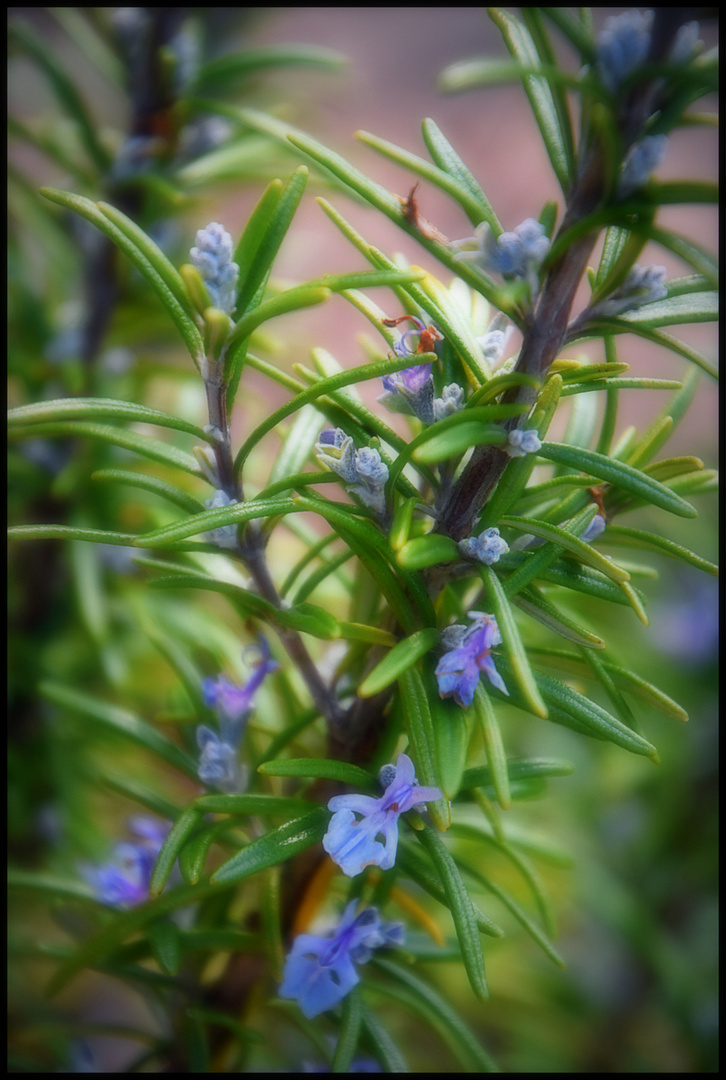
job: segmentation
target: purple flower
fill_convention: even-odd
[[[221,724],[238,723],[252,707],[254,695],[259,688],[266,675],[276,670],[279,664],[271,658],[266,639],[260,634],[259,639],[259,650],[260,656],[255,665],[254,673],[247,683],[242,686],[238,686],[232,683],[223,676],[205,679],[202,684],[203,695],[206,706],[216,708]]]
[[[128,821],[128,829],[139,838],[138,843],[122,842],[114,847],[111,860],[99,867],[81,866],[80,871],[87,883],[92,886],[101,902],[112,906],[125,907],[134,906],[148,899],[150,881],[153,868],[170,826],[142,816],[135,816]]]
[[[397,848],[399,816],[415,806],[441,798],[443,793],[436,787],[422,787],[416,779],[413,761],[403,752],[398,758],[395,775],[380,798],[356,794],[336,796],[329,800],[328,807],[333,813],[327,832],[323,839],[323,847],[347,876],[354,877],[369,865],[376,865],[385,870],[394,865]],[[362,815],[358,821],[355,814]]]
[[[481,671],[485,672],[493,686],[508,696],[508,691],[494,664],[490,649],[502,641],[495,618],[490,615],[471,611],[470,616],[476,616],[476,620],[468,629],[461,626],[449,627],[442,636],[445,643],[454,645],[441,657],[435,672],[438,682],[440,696],[444,698],[453,697],[461,707],[471,706]]]
[[[266,675],[277,669],[278,663],[271,658],[268,643],[263,636],[259,634],[259,645],[252,648],[259,654],[254,666],[254,673],[244,686],[236,686],[223,676],[205,679],[202,684],[203,697],[206,705],[217,710],[220,736],[205,724],[199,725],[197,729],[197,742],[201,752],[198,770],[199,779],[226,792],[240,791],[246,776],[246,770],[242,769],[237,760],[237,751],[252,708],[254,696]],[[243,659],[249,651],[244,650]]]
[[[402,944],[404,935],[403,924],[382,921],[375,907],[366,908],[356,917],[354,912],[358,900],[353,900],[347,906],[339,924],[332,937],[322,937],[306,934],[298,935],[287,958],[279,993],[282,998],[297,1000],[304,1015],[310,1019],[336,1006],[360,980],[354,964],[364,964],[369,960],[373,950],[382,946]]]

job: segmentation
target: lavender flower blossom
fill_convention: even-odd
[[[442,635],[442,640],[449,648],[441,658],[435,672],[438,682],[440,696],[444,698],[453,697],[461,707],[469,707],[472,703],[481,672],[485,672],[493,686],[508,696],[508,691],[494,664],[490,648],[501,643],[502,639],[495,618],[491,615],[471,611],[469,615],[475,617],[475,622],[468,628],[458,625],[450,627]]]
[[[403,752],[397,759],[395,776],[380,798],[354,794],[332,797],[327,806],[333,813],[327,832],[323,839],[323,847],[347,876],[354,877],[369,865],[376,865],[385,870],[394,866],[397,848],[399,816],[416,806],[443,797],[438,787],[421,787],[416,779],[413,761]],[[356,820],[355,814],[361,814],[361,820]]]
[[[238,265],[232,261],[234,247],[232,237],[221,224],[214,222],[196,233],[196,246],[190,249],[190,259],[193,266],[200,272],[213,305],[229,315],[234,311],[237,295]]]
[[[588,319],[603,317],[613,317],[625,312],[667,298],[667,289],[665,283],[667,271],[665,267],[652,265],[642,268],[636,263],[623,284],[609,296],[591,307],[585,314]]]
[[[646,136],[633,145],[628,152],[621,171],[618,189],[619,197],[624,198],[648,182],[651,174],[661,163],[668,145],[668,137],[662,133],[658,135]]]
[[[260,655],[253,674],[246,684],[237,687],[223,676],[205,679],[201,685],[205,704],[216,709],[219,723],[219,736],[205,724],[197,727],[197,742],[201,751],[198,774],[200,780],[227,792],[239,791],[246,780],[246,772],[237,761],[238,748],[252,709],[254,697],[266,675],[276,670],[279,665],[271,657],[266,639],[260,634],[258,651]]]
[[[384,393],[379,396],[377,400],[392,412],[414,415],[426,425],[434,422],[432,364],[418,364],[382,378]]]
[[[497,562],[501,556],[509,551],[509,546],[501,537],[498,528],[492,527],[485,530],[477,537],[468,537],[460,541],[458,545],[460,553],[464,556],[487,565],[492,565]]]
[[[385,485],[389,475],[388,467],[382,460],[378,451],[372,448],[366,447],[356,450],[351,437],[346,435],[342,428],[323,430],[315,446],[317,460],[326,467],[335,472],[346,482],[347,490],[360,498],[362,502],[380,516],[385,515]]]
[[[542,444],[535,429],[514,429],[508,433],[508,445],[504,447],[504,451],[512,458],[524,457],[529,453],[535,453],[541,449]]]
[[[280,998],[296,1000],[306,1018],[310,1019],[335,1007],[361,979],[354,965],[367,963],[376,948],[403,944],[404,924],[382,921],[375,907],[364,908],[357,917],[354,912],[358,900],[351,900],[331,938],[307,934],[298,935],[286,960],[282,983],[279,990]]]
[[[152,870],[170,827],[167,823],[163,823],[141,816],[135,816],[128,821],[128,830],[140,839],[136,842],[121,842],[114,847],[111,860],[99,867],[84,865],[79,868],[82,876],[95,891],[99,900],[105,904],[116,907],[132,907],[148,899]]]

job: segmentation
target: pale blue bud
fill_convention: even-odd
[[[231,316],[236,303],[236,293],[239,268],[232,260],[234,248],[231,235],[218,223],[214,222],[196,233],[196,246],[190,250],[190,261],[201,274],[213,305]]]
[[[511,457],[523,457],[529,453],[535,453],[540,450],[542,444],[535,429],[516,429],[508,433],[508,445],[504,448],[506,453]]]
[[[668,143],[667,135],[660,134],[651,136],[646,136],[631,147],[627,155],[622,168],[619,182],[618,193],[621,198],[625,197],[644,185],[649,179],[651,174],[660,164],[664,156]]]

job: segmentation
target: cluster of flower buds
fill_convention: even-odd
[[[220,223],[212,222],[205,228],[196,232],[196,246],[190,249],[190,262],[199,271],[213,305],[230,316],[233,312],[236,304],[239,268],[232,260],[234,248],[232,237]]]
[[[667,295],[667,289],[665,284],[667,271],[663,266],[652,265],[642,268],[635,264],[623,284],[608,297],[589,308],[585,314],[590,319],[601,317],[613,317],[641,306],[665,299]]]
[[[248,682],[241,686],[233,684],[223,676],[205,679],[202,685],[202,692],[206,706],[216,709],[218,719],[219,735],[205,724],[199,725],[197,729],[197,743],[201,751],[198,772],[199,779],[204,783],[227,793],[240,792],[246,781],[246,772],[238,761],[238,749],[252,709],[254,697],[267,674],[275,671],[279,664],[271,658],[267,641],[260,635],[254,671]],[[243,658],[250,652],[245,650]]]
[[[662,133],[657,135],[648,135],[636,142],[629,150],[623,163],[618,184],[618,195],[623,199],[646,184],[651,175],[660,164],[665,154],[668,144],[668,137]]]
[[[94,890],[99,900],[105,904],[118,907],[132,907],[149,899],[149,886],[154,865],[169,830],[170,825],[142,816],[135,816],[128,821],[128,830],[138,838],[135,842],[122,842],[116,845],[109,862],[98,867],[84,865],[80,867],[81,875]]]
[[[485,673],[493,686],[508,697],[508,691],[494,664],[490,649],[503,641],[496,620],[493,615],[472,611],[468,615],[475,620],[468,628],[461,624],[454,624],[442,632],[441,640],[447,650],[441,658],[435,672],[441,698],[452,697],[462,707],[469,707],[472,703],[481,672]]]
[[[237,528],[235,524],[218,527],[205,533],[205,537],[210,543],[214,543],[223,548],[236,549],[238,545]],[[236,504],[238,500],[231,498],[222,490],[218,488],[212,498],[205,501],[205,508],[214,509]]]
[[[510,457],[515,458],[523,457],[530,453],[536,453],[541,449],[542,443],[535,429],[514,429],[508,433],[508,441],[504,450]]]
[[[509,551],[509,546],[501,537],[498,527],[490,527],[482,532],[478,537],[467,537],[458,542],[459,552],[466,558],[488,565],[498,562],[501,556]]]
[[[652,27],[654,14],[652,10],[643,12],[633,9],[619,15],[608,18],[596,41],[596,70],[601,83],[612,93],[618,92],[625,81],[637,71],[647,60],[651,49]],[[669,53],[669,59],[676,63],[684,63],[691,59],[697,49],[699,28],[698,22],[692,21],[680,27]]]
[[[279,993],[282,998],[296,1000],[306,1018],[310,1019],[336,1006],[361,980],[355,966],[367,963],[375,949],[400,945],[404,943],[405,929],[403,924],[381,920],[376,907],[366,907],[356,916],[355,911],[358,901],[354,899],[348,904],[338,925],[333,934],[325,937],[308,934],[298,934],[287,958]]]
[[[539,289],[539,269],[550,248],[550,241],[542,224],[529,217],[515,228],[514,232],[504,232],[496,239],[488,222],[482,222],[476,227],[474,237],[452,242],[451,246],[456,252],[454,256],[456,260],[469,262],[485,273],[496,273],[504,277],[525,280],[530,288],[530,296],[533,303]]]
[[[316,456],[319,462],[332,471],[338,474],[345,483],[348,491],[356,496],[379,516],[385,516],[385,487],[389,474],[388,468],[377,450],[366,447],[356,450],[352,439],[340,428],[323,430],[315,446]]]

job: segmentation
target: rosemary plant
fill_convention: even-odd
[[[12,131],[69,173],[72,190],[44,187],[38,196],[19,173],[12,198],[37,234],[41,268],[35,279],[18,241],[12,297],[19,336],[11,373],[11,570],[38,583],[31,601],[17,601],[15,711],[30,717],[40,750],[19,740],[17,798],[43,816],[41,855],[16,831],[14,887],[46,898],[71,941],[50,947],[52,994],[91,968],[137,989],[155,1023],[107,1030],[144,1044],[130,1068],[174,1072],[261,1071],[402,1071],[425,1066],[415,1040],[434,1031],[462,1072],[495,1070],[485,958],[517,923],[557,967],[553,912],[535,863],[567,864],[561,845],[517,821],[523,804],[574,767],[557,753],[517,755],[512,723],[557,725],[638,758],[638,769],[659,760],[653,713],[684,721],[687,713],[613,642],[612,608],[647,626],[652,553],[714,575],[713,563],[670,537],[669,521],[697,517],[695,501],[715,489],[715,472],[694,456],[667,455],[666,443],[713,363],[668,328],[716,318],[716,267],[711,253],[658,222],[662,205],[716,200],[712,184],[657,179],[672,130],[709,119],[691,107],[716,87],[716,63],[683,8],[623,12],[595,30],[590,13],[561,8],[490,9],[512,61],[473,60],[442,73],[447,90],[521,78],[562,195],[521,222],[503,222],[459,153],[432,120],[422,122],[428,160],[365,132],[364,143],[412,172],[409,194],[396,195],[290,124],[237,99],[241,79],[264,64],[340,65],[334,54],[304,46],[206,57],[220,14],[144,9],[53,9],[65,32],[105,71],[128,106],[128,130],[115,138],[97,123],[66,68],[28,21],[15,22],[11,40],[49,82],[65,114],[62,133],[12,120]],[[309,306],[351,304],[373,328],[358,364],[346,367],[321,348],[291,373],[277,362],[268,323]],[[336,228],[350,241],[352,271],[281,286],[274,266],[312,171],[323,229]],[[347,195],[369,204],[421,245],[428,270],[374,247],[347,218]],[[201,206],[199,196],[224,178],[265,185],[240,237]],[[639,376],[626,361],[634,335],[682,358],[679,380]],[[617,431],[622,395],[662,394],[663,410],[644,430]],[[428,184],[439,188],[462,210],[461,236],[448,238],[423,215]],[[62,1051],[74,1072],[86,1068],[84,1035],[105,1033],[89,1024],[67,1027]],[[642,262],[649,241],[679,257],[685,276]],[[252,423],[254,390],[266,379],[271,403]],[[19,1053],[18,1070],[54,1066]],[[435,961],[447,960],[464,978],[446,977]],[[577,62],[556,60],[563,38]]]

